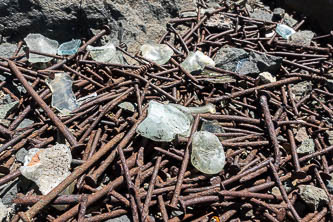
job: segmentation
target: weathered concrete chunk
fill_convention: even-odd
[[[311,31],[306,30],[304,31],[299,31],[291,35],[288,41],[292,44],[303,46],[310,46],[312,38],[313,38],[315,34]]]
[[[323,204],[327,204],[329,200],[328,197],[323,189],[316,187],[312,185],[300,185],[298,186],[299,190],[299,193],[298,193],[301,199],[313,210],[317,210],[319,206],[322,206]]]
[[[276,82],[276,77],[272,76],[272,74],[268,72],[263,72],[259,74],[259,78],[261,82],[265,84],[268,83]]]
[[[303,140],[301,145],[297,148],[297,153],[300,154],[309,154],[315,152],[315,145],[313,139],[307,139]]]

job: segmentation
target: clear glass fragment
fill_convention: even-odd
[[[212,133],[205,131],[199,131],[193,134],[192,147],[191,162],[194,167],[201,172],[207,174],[216,174],[223,170],[225,163],[225,155],[223,147],[217,136]]]
[[[285,39],[289,39],[289,37],[295,33],[296,33],[295,30],[288,26],[283,24],[278,24],[276,28],[276,33],[278,33],[281,37]]]
[[[174,54],[173,50],[167,45],[165,44],[147,43],[143,45],[142,45],[140,49],[141,52],[143,57],[156,63],[159,65],[162,65],[168,62],[173,54]]]
[[[71,55],[75,54],[78,50],[80,46],[81,42],[81,40],[79,39],[73,39],[73,40],[63,43],[60,45],[57,51],[58,51],[58,55]]]
[[[108,63],[108,62],[116,64],[123,64],[123,59],[121,55],[116,51],[116,47],[111,43],[106,44],[108,45],[101,46],[99,47],[87,46],[87,50],[90,51],[90,54],[93,60],[100,62],[103,62]]]
[[[57,41],[55,40],[50,39],[40,34],[28,34],[26,38],[23,39],[26,43],[29,49],[38,52],[51,54],[55,55],[57,54],[57,50],[59,45]],[[51,61],[54,58],[50,57],[31,53],[30,52],[28,61],[31,63],[36,63],[41,62],[43,63]]]
[[[182,68],[184,68],[187,72],[191,73],[196,72],[200,72],[206,67],[204,66],[209,66],[213,67],[215,66],[215,62],[208,56],[207,56],[200,51],[196,51],[195,53],[193,52],[189,52],[189,54],[184,61],[180,64]]]
[[[70,175],[70,165],[72,160],[71,151],[67,145],[62,144],[58,144],[51,147],[52,148],[40,149],[36,148],[30,149],[28,153],[25,157],[24,166],[19,168],[23,176],[30,180],[34,181],[43,195],[47,195],[50,191],[63,181],[66,177]]]
[[[192,111],[196,113],[215,112],[215,107],[211,107],[214,105],[207,105],[203,107],[195,107],[194,109],[189,107],[185,107],[177,104],[162,104],[155,101],[149,101],[148,114],[144,121],[140,123],[136,131],[141,135],[154,141],[163,142],[169,142],[173,140],[176,135],[187,137],[189,136],[193,120]]]
[[[51,103],[52,107],[56,108],[60,113],[64,115],[68,115],[73,111],[79,107],[79,105],[72,90],[72,81],[69,75],[65,73],[56,73],[54,79],[52,80],[48,79],[46,82],[47,86],[48,85],[52,92],[52,101]]]

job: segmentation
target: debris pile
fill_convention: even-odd
[[[75,39],[61,44],[39,34],[29,34],[10,57],[0,57],[0,208],[6,209],[0,214],[0,220],[25,221],[103,221],[115,219],[137,221],[309,221],[333,220],[332,184],[333,116],[332,34],[320,35],[308,30],[306,20],[297,21],[281,8],[271,9],[263,5],[231,1],[219,4],[201,1],[196,10],[183,12],[180,18],[171,19],[166,32],[158,41],[148,41],[135,56],[127,51],[125,42],[101,44],[98,39],[110,33],[108,26],[87,41]]]

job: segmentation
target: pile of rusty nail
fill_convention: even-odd
[[[259,4],[249,5],[242,1],[212,5],[198,0],[197,10],[183,12],[182,17],[171,19],[167,26],[167,31],[157,43],[146,43],[139,54],[133,55],[126,51],[126,44],[97,46],[101,37],[111,32],[106,25],[103,30],[87,41],[73,40],[61,46],[39,35],[33,35],[33,40],[40,36],[51,51],[37,51],[24,41],[18,43],[18,48],[11,58],[0,58],[0,201],[0,209],[9,210],[4,220],[17,221],[108,221],[125,215],[133,221],[333,221],[333,160],[333,90],[332,33],[320,35],[304,30],[308,25],[306,18],[299,22],[280,9],[272,11]],[[15,197],[6,206],[2,202],[8,186],[27,178],[37,184],[29,189],[18,189]],[[212,134],[211,144],[203,148],[224,149],[225,153],[213,157],[215,150],[194,152],[194,146],[201,143],[194,135]],[[183,112],[183,119],[168,118],[159,111],[153,119],[148,118],[153,104],[174,113]],[[214,171],[206,171],[194,164],[202,155],[211,164],[222,164]],[[169,122],[173,128],[162,128]],[[30,124],[21,124],[29,118]],[[197,107],[191,112],[189,107]]]

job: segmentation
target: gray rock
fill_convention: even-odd
[[[1,44],[0,45],[0,57],[8,58],[12,57],[17,48],[18,47],[14,44],[7,43],[3,43]]]
[[[279,71],[282,61],[282,57],[271,56],[267,56],[264,54],[258,54],[253,52],[247,53],[245,50],[236,48],[226,47],[220,49],[217,54],[214,60],[217,67],[230,71],[245,75],[245,74],[254,73],[266,72],[275,73]]]
[[[303,81],[293,85],[291,88],[291,90],[294,95],[296,100],[300,100],[303,96],[311,92],[312,88],[312,82],[308,81]]]
[[[226,70],[235,72],[237,67],[238,61],[248,58],[249,55],[248,54],[245,50],[237,48],[227,47],[223,47],[225,48],[222,48],[218,51],[214,60],[216,64],[215,65],[216,67],[221,68]]]
[[[264,21],[272,21],[273,15],[272,13],[262,9],[254,9],[254,11],[252,12],[248,12],[250,13],[250,17]]]
[[[22,149],[18,150],[15,156],[16,156],[16,160],[21,163],[24,163],[24,159],[26,155],[28,152],[25,148],[20,148]]]
[[[25,128],[28,127],[34,123],[34,121],[29,119],[25,119],[18,125],[17,129]]]
[[[13,199],[17,197],[16,196],[18,192],[18,180],[14,180],[16,181],[10,182],[7,184],[6,184],[0,188],[0,197],[2,201],[3,204],[7,206],[11,206],[12,202]]]
[[[312,38],[313,38],[315,34],[311,31],[307,30],[303,31],[299,31],[290,36],[290,38],[288,40],[289,43],[302,46],[310,46]]]
[[[106,222],[131,222],[131,220],[128,215],[122,215],[122,216],[106,220]]]
[[[4,119],[15,109],[18,104],[18,101],[16,101],[11,103],[0,105],[0,119]]]
[[[313,139],[307,139],[303,140],[301,144],[297,149],[297,153],[300,154],[309,154],[315,152],[315,145]]]
[[[298,21],[291,16],[287,14],[285,14],[283,23],[291,27],[292,27],[298,23]]]
[[[317,210],[319,206],[322,206],[323,204],[327,204],[329,200],[328,197],[323,189],[310,185],[300,185],[298,186],[299,190],[299,195],[302,200],[313,210]]]

